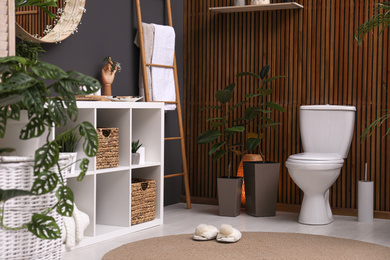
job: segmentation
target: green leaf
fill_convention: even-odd
[[[91,157],[96,156],[98,149],[98,139],[96,130],[90,122],[85,121],[80,124],[79,129],[80,136],[84,137],[83,149],[85,153],[88,157]]]
[[[5,97],[0,99],[0,107],[4,107],[10,105],[15,104],[23,100],[23,96],[18,94],[13,94],[13,95]]]
[[[261,94],[264,96],[266,96],[271,94],[275,91],[272,89],[266,89],[258,88],[258,90],[260,93]]]
[[[264,80],[264,79],[268,74],[271,68],[270,65],[265,65],[267,66],[264,66],[261,70],[259,74],[260,78]]]
[[[265,79],[262,83],[262,85],[268,84],[267,83],[279,78],[286,77],[284,75],[280,75],[278,76],[277,76]]]
[[[65,186],[61,186],[57,191],[56,195],[58,199],[57,212],[58,213],[63,216],[67,217],[71,217],[73,213],[74,204],[74,196],[72,191],[69,187]]]
[[[56,239],[61,238],[61,232],[59,227],[55,221],[53,217],[41,214],[34,214],[32,217],[31,222],[27,224],[27,227],[29,231],[39,238],[44,239]]]
[[[209,155],[215,154],[214,153],[226,144],[228,143],[225,141],[223,142],[214,144],[211,149],[210,148]]]
[[[268,107],[278,111],[285,112],[285,109],[280,105],[276,103],[271,102],[267,102],[264,104]]]
[[[210,124],[212,128],[217,128],[223,125],[225,125],[226,122],[211,122]]]
[[[260,79],[260,78],[257,74],[250,72],[240,72],[242,73],[238,73],[237,76],[252,76],[258,78],[256,79]]]
[[[236,83],[233,83],[225,87],[225,90],[227,90],[231,92],[232,93],[233,93],[236,86]]]
[[[271,127],[274,129],[275,129],[277,125],[281,125],[281,123],[266,123],[268,124],[264,124],[263,123],[262,128]]]
[[[43,79],[52,79],[56,80],[60,78],[64,78],[68,77],[67,73],[57,66],[46,62],[41,61],[37,61],[31,68],[31,71],[37,76]]]
[[[205,107],[200,109],[202,112],[202,110],[211,109],[220,109],[223,107],[219,106],[208,106],[210,107]]]
[[[244,126],[235,126],[225,129],[226,132],[242,132],[246,129],[245,128]]]
[[[49,171],[50,172],[43,172],[39,174],[35,180],[31,189],[31,192],[36,195],[39,195],[46,194],[54,190],[57,186],[59,179],[57,174]]]
[[[37,116],[33,116],[35,117],[31,118],[26,126],[22,128],[19,138],[22,140],[25,140],[41,136],[44,132],[45,130],[45,126],[44,122],[42,118]]]
[[[208,118],[207,117],[206,122],[208,122],[216,120],[225,120],[225,118],[223,117],[217,117],[215,118]]]
[[[101,89],[101,86],[98,80],[90,76],[80,73],[76,71],[68,71],[69,80],[72,85],[76,88],[76,93],[81,95],[85,95],[92,94],[96,92]]]
[[[81,171],[77,178],[77,181],[81,182],[84,178],[88,169],[89,161],[87,158],[83,158],[81,162],[80,163],[80,167]]]
[[[231,107],[228,111],[229,112],[233,111],[234,109],[248,102],[249,101],[243,101],[241,102],[240,102]]]
[[[12,152],[16,150],[13,148],[0,148],[0,154],[5,153],[11,153]]]
[[[257,138],[248,138],[247,141],[246,146],[248,151],[250,152],[254,150],[261,142],[261,139]]]
[[[217,160],[226,154],[227,151],[225,150],[221,150],[217,151],[215,154],[214,152],[213,158],[213,162],[217,161]]]
[[[261,94],[246,94],[245,97],[247,98],[251,98],[261,96],[263,96],[263,94],[259,93]]]
[[[0,109],[0,138],[3,138],[5,134],[7,122],[7,110],[9,109],[5,108],[4,109]]]
[[[54,164],[58,162],[59,154],[59,148],[56,142],[54,140],[53,142],[49,142],[45,144],[41,147],[36,150],[35,153],[34,176],[39,176],[40,173],[48,171]]]
[[[21,196],[25,196],[32,195],[32,193],[28,191],[24,190],[16,189],[10,189],[6,190],[0,189],[0,202],[4,202],[12,198]]]
[[[200,144],[204,144],[209,143],[214,141],[219,138],[218,137],[222,135],[222,133],[220,131],[216,130],[209,130],[200,134],[197,139],[197,143]]]
[[[251,120],[255,118],[258,114],[264,113],[266,114],[272,112],[269,110],[264,110],[257,107],[249,107],[244,111],[244,115],[247,120]]]
[[[222,90],[218,91],[215,95],[215,97],[220,103],[225,104],[231,100],[233,96],[231,91],[227,90]]]

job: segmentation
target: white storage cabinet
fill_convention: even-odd
[[[82,182],[77,181],[78,172],[73,176],[67,176],[68,185],[73,190],[77,207],[82,211],[88,214],[90,218],[90,224],[85,232],[85,239],[75,247],[84,246],[140,230],[163,224],[163,190],[164,178],[163,174],[164,162],[164,116],[163,103],[129,102],[114,102],[78,101],[79,115],[76,123],[87,121],[91,122],[94,127],[112,127],[119,128],[119,167],[96,170],[96,158],[90,158],[89,171]],[[154,220],[131,226],[131,178],[156,179],[156,208]],[[145,164],[131,165],[131,142],[139,139],[145,149]],[[78,146],[78,159],[86,157],[82,149],[81,141]],[[72,127],[69,125],[64,128]]]

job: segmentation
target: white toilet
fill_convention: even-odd
[[[303,224],[318,225],[328,224],[332,222],[333,218],[329,202],[329,189],[337,179],[348,153],[350,147],[353,134],[356,108],[352,106],[320,105],[312,106],[300,106],[300,129],[302,144],[304,152],[299,154],[291,155],[286,162],[286,166],[291,177],[296,184],[304,192],[304,196],[298,221]]]

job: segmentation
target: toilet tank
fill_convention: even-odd
[[[356,108],[353,106],[321,105],[300,106],[300,130],[302,143],[304,152],[323,153],[336,153],[346,159],[351,144],[354,128],[355,114]]]

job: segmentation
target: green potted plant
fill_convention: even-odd
[[[139,164],[140,162],[140,153],[137,153],[137,152],[142,145],[143,144],[139,144],[140,140],[136,140],[138,141],[132,141],[132,164]]]
[[[212,129],[206,131],[200,134],[197,139],[197,144],[205,144],[214,143],[208,153],[213,157],[213,161],[216,161],[224,155],[228,155],[228,167],[227,176],[221,176],[217,178],[219,207],[219,214],[223,216],[238,216],[240,213],[240,202],[242,182],[242,177],[232,176],[232,160],[233,154],[241,154],[240,149],[241,144],[232,142],[234,135],[244,132],[246,123],[244,119],[230,117],[233,110],[245,104],[248,101],[242,101],[235,104],[232,101],[236,85],[234,82],[223,89],[218,91],[215,95],[218,105],[204,108],[201,110],[211,109],[213,117],[206,119]]]
[[[248,214],[254,216],[274,216],[276,212],[277,195],[280,166],[280,162],[273,162],[267,161],[264,154],[261,149],[260,145],[265,135],[264,129],[272,127],[274,129],[281,123],[272,121],[270,114],[275,111],[285,112],[285,109],[279,104],[267,100],[270,95],[275,91],[266,85],[275,80],[285,76],[280,76],[268,77],[271,67],[268,64],[261,69],[259,75],[249,72],[238,73],[238,76],[248,76],[253,77],[260,82],[256,93],[247,94],[246,97],[250,99],[254,99],[253,106],[249,106],[244,113],[244,118],[249,122],[254,122],[254,132],[248,133],[246,147],[249,152],[254,151],[257,147],[261,160],[257,161],[246,161],[242,162],[243,168],[244,183],[245,201],[246,209]]]
[[[71,170],[71,174],[72,176],[75,172],[75,168],[77,159],[77,146],[81,138],[80,134],[75,130],[77,129],[69,129],[64,132],[60,134],[57,135],[55,139],[59,147],[59,152],[64,154],[68,154],[72,157],[73,161],[73,162]]]
[[[18,53],[25,57],[17,56],[0,58],[0,73],[1,77],[0,90],[0,138],[4,138],[10,120],[19,120],[22,111],[26,111],[28,121],[20,132],[19,139],[26,140],[44,136],[45,143],[36,150],[34,156],[26,159],[32,165],[27,168],[24,178],[31,179],[31,188],[23,188],[7,186],[4,182],[0,182],[0,236],[2,240],[12,238],[12,232],[20,236],[22,230],[29,230],[26,234],[22,233],[22,238],[28,237],[30,232],[37,237],[34,241],[25,241],[27,250],[33,244],[46,239],[60,240],[61,234],[58,222],[61,218],[54,219],[52,215],[56,214],[68,217],[72,216],[74,199],[72,191],[66,184],[66,178],[62,174],[71,164],[62,164],[62,159],[59,153],[59,146],[56,140],[52,138],[54,129],[60,126],[65,126],[69,119],[76,123],[78,111],[75,94],[86,94],[93,93],[100,89],[100,83],[92,77],[73,71],[65,71],[54,65],[37,59],[38,54],[41,50],[39,44],[22,42],[23,45],[31,46],[23,49],[17,48]],[[74,127],[83,140],[83,150],[88,157],[96,156],[98,145],[97,133],[92,124],[88,122],[83,122]],[[43,207],[37,212],[30,212],[28,207],[14,213],[9,209],[15,199],[27,200],[31,198],[39,201],[40,196],[49,196],[56,198],[54,203]],[[1,176],[11,176],[15,173],[7,170],[7,162],[9,162],[9,156],[0,156],[1,162],[0,166]],[[80,173],[77,178],[80,182],[85,175],[88,168],[89,159],[83,158],[80,164]],[[9,226],[13,219],[22,219],[21,215],[33,215],[30,219],[17,226]],[[6,152],[12,151],[12,148],[2,146],[1,151]],[[26,157],[17,157],[17,160],[22,160]],[[16,245],[21,241],[14,241]],[[79,86],[85,86],[82,90]],[[27,251],[22,254],[28,255]]]

